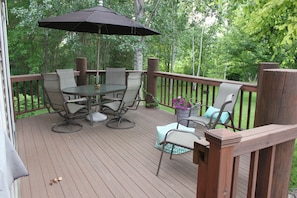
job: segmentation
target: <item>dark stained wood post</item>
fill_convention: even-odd
[[[159,59],[155,58],[149,58],[148,61],[147,78],[147,86],[146,88],[147,92],[145,97],[146,103],[146,107],[155,107],[158,105],[155,100],[157,93],[157,77],[154,76],[154,72],[157,71],[158,71],[158,67]]]
[[[86,85],[87,80],[87,76],[86,72],[87,68],[87,58],[81,57],[77,57],[76,60],[76,70],[81,72],[77,78],[77,85]]]
[[[234,146],[241,141],[241,135],[230,131],[226,129],[213,129],[215,130],[210,130],[205,133],[206,140],[210,143],[208,154],[208,161],[203,163],[209,164],[202,170],[207,172],[200,175],[201,172],[200,167],[200,161],[199,163],[198,184],[204,181],[206,184],[202,186],[207,189],[198,189],[202,187],[197,185],[197,192],[196,197],[203,198],[218,197],[231,197],[232,172],[233,166]],[[204,176],[205,178],[200,178]]]
[[[261,83],[257,86],[260,88],[257,93],[257,102],[255,116],[255,127],[271,124],[297,124],[297,70],[283,69],[264,69]],[[256,197],[287,197],[290,179],[291,167],[295,140],[292,140],[260,151],[259,156],[259,160],[256,191]],[[272,163],[268,162],[272,159]]]
[[[279,64],[274,62],[260,62],[258,66],[258,73],[257,90],[257,96],[260,92],[261,94],[261,86],[260,86],[262,83],[264,69],[277,69],[279,68]],[[257,97],[257,99],[256,106],[258,103],[259,97]],[[257,110],[257,107],[256,108]]]
[[[197,177],[197,182],[196,197],[202,198],[206,197],[206,192],[207,186],[206,182],[208,177],[208,155],[209,157],[208,150],[209,152],[208,145],[210,144],[206,144],[206,142],[203,144],[195,142],[194,143],[193,161],[193,163],[198,164],[199,164],[199,168],[198,171],[199,173]]]
[[[263,73],[264,69],[278,69],[279,67],[279,63],[271,62],[260,62],[258,66],[258,87],[261,83],[262,84]]]

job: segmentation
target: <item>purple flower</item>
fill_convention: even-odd
[[[188,99],[184,97],[179,96],[176,98],[172,99],[172,104],[176,109],[180,109],[185,110],[190,107],[192,106],[191,99]]]

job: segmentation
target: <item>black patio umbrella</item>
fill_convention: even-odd
[[[155,35],[159,35],[160,33],[135,21],[112,10],[101,6],[96,7],[72,12],[67,14],[45,19],[38,21],[39,26],[49,28],[77,32],[81,32],[98,33],[98,41],[97,64],[97,75],[98,77],[99,66],[100,44],[100,34],[117,35],[133,35],[140,36]]]
[[[140,24],[133,20],[114,11],[109,9],[102,6],[98,6],[96,7],[73,12],[67,14],[45,19],[38,21],[39,26],[49,28],[77,32],[81,32],[96,33],[98,34],[97,65],[96,84],[99,84],[99,72],[100,42],[100,38],[101,34],[116,35],[133,35],[140,36],[155,35],[159,35],[160,33],[145,26]],[[98,121],[106,119],[106,116],[97,112],[96,116]],[[94,114],[93,117],[94,120]]]

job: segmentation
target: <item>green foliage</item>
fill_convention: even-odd
[[[290,184],[290,188],[297,188],[297,143],[295,140],[295,147],[293,156],[292,167],[291,171]]]
[[[98,36],[94,34],[69,32],[38,27],[38,20],[54,16],[81,9],[97,6],[99,2],[94,0],[82,1],[38,1],[34,0],[26,3],[16,3],[8,4],[9,16],[12,20],[8,28],[8,35],[10,55],[11,71],[12,74],[19,74],[36,73],[53,71],[57,68],[75,68],[75,57],[87,57],[88,63],[88,69],[96,69],[97,40]],[[133,69],[133,52],[139,42],[137,37],[119,36],[115,36],[103,35],[101,41],[101,52],[100,61],[101,69],[113,65],[121,65],[129,69]],[[128,2],[118,1],[104,1],[106,7],[116,10],[120,13],[128,16],[132,18],[134,13],[133,5],[133,1]],[[149,42],[148,38],[145,42]]]
[[[112,65],[122,65],[128,68],[133,68],[133,55],[136,48],[143,48],[144,58],[144,68],[146,68],[146,61],[148,57],[159,57],[159,68],[163,71],[171,71],[174,64],[174,72],[196,75],[200,66],[200,75],[206,77],[239,79],[245,81],[252,81],[256,78],[258,62],[279,62],[283,68],[296,68],[296,20],[296,2],[292,0],[273,1],[228,1],[192,1],[188,0],[182,1],[145,1],[145,11],[142,23],[161,32],[162,36],[152,36],[144,37],[144,42],[139,42],[140,38],[128,36],[102,36],[100,64],[102,69]],[[37,21],[51,16],[55,16],[75,10],[92,7],[98,4],[97,0],[78,1],[46,1],[14,1],[8,4],[10,24],[8,28],[10,59],[12,74],[37,73],[47,71],[52,71],[57,68],[75,68],[75,57],[87,57],[89,69],[96,69],[97,36],[85,33],[74,33],[37,27]],[[105,0],[103,5],[131,18],[134,17],[134,1]],[[213,23],[209,23],[210,19],[215,19]]]
[[[270,61],[279,62],[283,68],[297,68],[296,61],[296,48],[297,44],[296,39],[297,32],[296,23],[297,20],[296,13],[297,15],[296,0],[282,0],[280,1],[276,0],[254,1],[234,1],[234,0],[229,3],[236,5],[227,11],[227,15],[231,24],[241,28],[241,30],[256,42],[256,46],[264,50],[260,51],[261,53],[265,52]]]
[[[295,140],[295,146],[293,158],[292,165],[291,175],[290,182],[290,188],[297,188],[297,143]]]

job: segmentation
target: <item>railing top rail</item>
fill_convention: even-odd
[[[222,82],[226,82],[243,85],[241,88],[241,90],[243,90],[255,92],[257,91],[257,85],[255,84],[242,82],[227,80],[218,79],[202,77],[198,76],[194,76],[185,74],[179,74],[167,72],[163,72],[158,71],[154,72],[154,74],[159,77],[169,77],[173,79],[185,81],[190,82],[199,83],[208,85],[213,86],[219,86]]]
[[[297,124],[293,125],[287,125],[269,124],[271,125],[267,125],[251,129],[238,132],[236,132],[242,136],[240,143],[236,144],[234,148],[234,157],[239,156],[244,154],[253,152],[259,150],[291,140],[296,138],[297,136]]]
[[[248,87],[250,88],[247,90],[256,91],[257,85],[250,83],[246,83],[235,81],[231,81],[216,79],[203,77],[199,77],[190,75],[183,74],[179,74],[167,72],[155,72],[156,77],[157,76],[164,77],[171,77],[174,79],[176,79],[191,82],[202,83],[213,86],[219,86],[220,83],[223,82],[239,83],[243,85],[242,90],[245,90],[247,86]],[[17,75],[11,76],[11,82],[19,82],[36,80],[40,80],[41,78],[41,74],[27,74],[25,75]],[[95,70],[87,70],[87,73],[94,73],[97,71]],[[127,72],[138,72],[140,71],[132,70],[127,70]],[[79,75],[79,71],[75,71],[75,75]],[[100,73],[105,73],[105,70],[100,70]],[[139,70],[142,72],[146,73],[146,71],[144,70]],[[250,89],[253,88],[253,90]]]
[[[42,79],[41,74],[27,74],[23,75],[15,75],[11,76],[11,81],[12,83],[19,82],[29,81],[40,80]],[[79,71],[74,71],[76,77],[77,76],[79,75]]]
[[[27,74],[25,75],[17,75],[11,76],[11,82],[22,82],[26,81],[39,80],[41,79],[41,74]]]
[[[127,70],[125,71],[130,73],[131,72],[141,72],[145,73],[148,71],[144,70]],[[95,73],[98,71],[96,70],[88,70],[85,72],[90,73]],[[105,70],[99,70],[99,73],[104,73],[107,71]]]

